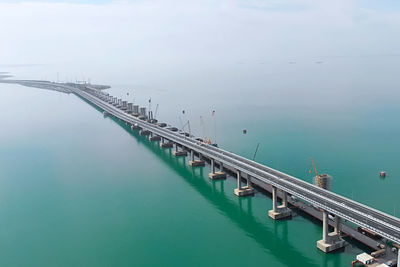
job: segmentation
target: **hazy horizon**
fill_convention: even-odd
[[[396,73],[400,62],[400,34],[400,5],[395,1],[345,1],[323,2],[315,0],[231,1],[155,1],[8,1],[0,3],[0,28],[5,37],[0,44],[1,54],[0,71],[8,71],[17,78],[57,80],[57,74],[60,81],[89,80],[93,82],[149,90],[148,98],[152,91],[174,91],[189,99],[193,92],[201,92],[198,97],[206,99],[205,95],[215,95],[216,101],[231,91],[231,102],[254,101],[254,105],[264,105],[266,95],[270,105],[317,105],[328,106],[338,102],[350,108],[355,102],[367,105],[376,99],[376,93],[387,103],[399,98],[398,89],[399,79]]]

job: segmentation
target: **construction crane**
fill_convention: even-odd
[[[182,127],[181,130],[183,133],[185,138],[186,138],[186,134],[185,129],[186,125],[188,127],[189,135],[190,138],[191,134],[190,122],[189,120],[184,124],[182,125],[182,121],[181,118],[179,118],[181,123]]]
[[[148,102],[149,102],[148,107],[148,118],[151,119],[151,97]]]
[[[203,139],[206,144],[211,145],[212,145],[212,143],[211,138],[207,138],[206,135],[206,130],[204,121],[202,116],[200,116],[200,123],[202,127],[203,131],[203,138],[205,139]]]
[[[157,104],[156,107],[154,114],[153,119],[156,119],[157,114],[158,110],[159,104]]]
[[[206,140],[206,133],[205,124],[202,116],[200,116],[200,124],[202,128],[203,132],[203,137],[202,135],[203,140]]]
[[[252,160],[254,161],[256,157],[256,155],[258,151],[260,143],[258,143],[254,154]]]
[[[313,165],[315,172],[318,182],[320,188],[323,188],[322,181],[321,182],[321,177],[318,173],[316,166],[312,158],[311,157],[311,161]]]

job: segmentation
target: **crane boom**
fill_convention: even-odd
[[[191,136],[191,134],[190,121],[189,120],[184,124],[183,125],[181,130],[184,131],[184,130],[187,125],[189,132],[189,136]],[[181,122],[182,125],[182,123],[181,118],[179,118]]]
[[[324,188],[323,187],[320,175],[319,175],[315,164],[312,158],[311,159],[312,163],[315,171],[318,182],[320,188]]]
[[[254,161],[257,153],[258,151],[258,150],[260,143],[258,143],[254,154],[253,157],[252,161],[253,160]]]
[[[155,120],[157,115],[159,104],[157,104],[156,107],[154,114],[154,118]]]
[[[206,140],[207,139],[206,134],[205,124],[202,116],[200,116],[200,122],[203,132],[203,137],[202,135],[203,140]]]

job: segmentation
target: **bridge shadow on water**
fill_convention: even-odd
[[[341,263],[339,257],[330,257],[330,255],[323,255],[322,265],[318,263],[313,259],[306,256],[300,251],[290,244],[289,239],[288,224],[291,221],[273,221],[271,229],[263,222],[258,219],[253,215],[252,208],[253,197],[240,198],[234,201],[226,196],[224,188],[224,181],[211,181],[203,175],[204,168],[193,168],[188,166],[185,157],[174,157],[172,153],[173,149],[163,149],[159,147],[159,142],[150,142],[146,136],[140,136],[137,131],[133,131],[122,121],[112,116],[105,118],[110,119],[119,125],[124,129],[141,144],[158,156],[167,167],[171,169],[217,209],[222,214],[235,224],[262,247],[266,251],[277,259],[281,263],[288,266],[339,266]],[[102,113],[102,110],[88,102],[93,107]],[[312,242],[316,243],[316,240],[304,240],[304,242]],[[266,206],[266,221],[268,219]],[[233,194],[233,192],[227,192],[227,194]],[[297,233],[291,233],[293,236]],[[296,245],[301,247],[301,244]]]

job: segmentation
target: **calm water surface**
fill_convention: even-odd
[[[235,266],[253,265],[274,266],[349,266],[356,254],[366,248],[351,242],[343,252],[326,255],[316,248],[316,241],[322,238],[320,224],[303,215],[296,215],[289,221],[273,221],[266,215],[272,204],[270,198],[258,192],[253,198],[239,199],[232,194],[236,183],[233,178],[214,182],[208,179],[209,165],[202,169],[190,169],[183,158],[174,158],[169,150],[162,150],[154,143],[150,143],[112,118],[105,118],[98,110],[72,95],[14,85],[0,84],[0,240],[0,265],[5,266]],[[338,60],[331,65],[299,64],[287,66],[282,63],[279,70],[267,65],[261,71],[254,67],[236,67],[228,73],[216,70],[214,74],[192,71],[181,79],[153,78],[149,76],[113,83],[110,92],[147,105],[150,96],[154,107],[159,102],[159,119],[179,125],[190,118],[193,132],[201,136],[210,136],[222,147],[252,159],[257,142],[261,145],[256,160],[311,182],[309,157],[313,156],[320,171],[333,175],[333,191],[400,217],[400,167],[398,153],[400,149],[399,80],[384,59],[378,66],[358,68],[360,62]],[[14,70],[22,78],[35,78],[35,70]],[[387,179],[379,179],[380,169],[388,172]],[[96,81],[109,84],[100,74]],[[217,110],[213,118],[211,110]]]

